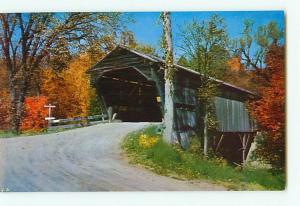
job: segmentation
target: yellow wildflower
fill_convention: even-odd
[[[152,136],[154,137],[148,136],[145,134],[141,134],[139,137],[139,145],[144,148],[149,148],[156,144],[158,140],[158,137]]]

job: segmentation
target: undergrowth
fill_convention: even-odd
[[[125,139],[122,145],[123,149],[128,156],[131,163],[143,165],[145,167],[159,174],[182,179],[204,179],[214,183],[223,185],[231,190],[284,190],[285,186],[285,177],[283,172],[259,168],[245,167],[235,167],[227,163],[224,159],[215,157],[205,157],[201,154],[198,141],[193,141],[189,150],[183,150],[178,146],[171,146],[162,141],[161,129],[156,126],[151,126],[140,131],[129,134]],[[147,140],[148,139],[150,143],[148,145]]]

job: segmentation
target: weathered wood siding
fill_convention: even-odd
[[[254,126],[255,126],[253,121],[249,116],[249,112],[247,111],[245,103],[240,101],[235,100],[221,97],[215,97],[214,103],[215,103],[217,122],[218,120],[218,130],[221,132],[250,132],[254,131]]]
[[[185,148],[187,148],[190,142],[190,136],[196,133],[198,127],[199,121],[199,117],[198,113],[199,105],[197,95],[197,89],[191,78],[188,77],[177,71],[174,83],[174,92],[175,116],[175,129],[176,131],[182,146]]]

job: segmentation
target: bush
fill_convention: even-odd
[[[38,96],[40,97],[26,97],[24,103],[24,116],[21,123],[21,130],[27,132],[40,131],[44,130],[47,126],[47,123],[45,119],[48,113],[48,109],[43,106],[47,103],[47,98],[43,96]]]

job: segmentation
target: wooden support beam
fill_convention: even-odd
[[[116,81],[124,83],[134,84],[143,86],[152,87],[154,86],[148,83],[151,83],[146,81],[140,82],[134,81],[118,78],[114,77],[102,76],[101,78],[109,80],[111,80],[111,82],[115,82]]]
[[[243,138],[243,141],[242,146],[243,146],[242,151],[242,160],[243,166],[245,164],[246,156],[246,134],[244,134],[242,140]]]
[[[157,70],[155,70],[152,66],[151,69],[151,77],[152,79],[155,83],[156,88],[158,92],[159,97],[160,95],[161,102],[160,106],[162,114],[164,113],[164,90],[163,92],[164,88],[164,84],[160,78],[157,72]]]
[[[246,150],[247,148],[250,137],[250,134],[248,134],[246,135],[247,139],[245,146]]]
[[[213,147],[216,148],[216,136],[214,134],[213,139]]]
[[[224,134],[222,134],[219,141],[217,146],[215,152],[217,152],[221,144],[224,137]]]
[[[250,137],[250,134],[244,133],[241,137],[240,133],[239,135],[242,147],[241,149],[242,151],[242,164],[243,166],[246,162],[247,154],[247,149]]]
[[[134,87],[133,88],[128,94],[128,96],[134,95],[133,94],[138,88],[140,88],[140,85],[137,85]]]

